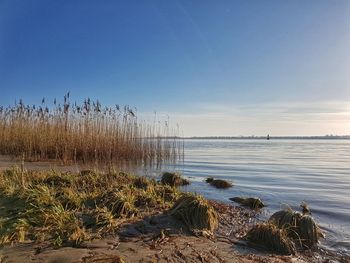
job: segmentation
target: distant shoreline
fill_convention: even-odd
[[[292,139],[305,140],[339,140],[350,139],[350,135],[344,135],[340,136],[334,135],[327,135],[325,136],[269,136],[270,140]],[[202,136],[204,137],[199,136],[196,136],[192,137],[181,137],[181,139],[245,139],[243,140],[252,139],[257,139],[266,140],[267,136]]]

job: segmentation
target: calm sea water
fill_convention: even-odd
[[[234,203],[228,199],[235,196],[252,197],[260,197],[268,206],[261,216],[265,218],[280,209],[282,204],[287,204],[299,211],[300,202],[304,201],[308,203],[314,217],[319,223],[326,234],[326,238],[322,243],[329,248],[350,252],[350,140],[344,140],[212,140],[185,140],[185,153],[184,162],[166,169],[175,169],[180,171],[194,183],[184,189],[197,192],[211,199]],[[210,177],[230,180],[234,183],[234,187],[227,190],[217,190],[204,182],[205,178]]]

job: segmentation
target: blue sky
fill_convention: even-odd
[[[81,101],[87,97],[99,99],[106,105],[125,104],[135,106],[146,118],[156,110],[160,115],[169,116],[173,123],[179,123],[184,135],[258,135],[270,133],[276,135],[301,135],[350,134],[350,1],[345,0],[325,1],[321,0],[211,1],[121,1],[15,0],[0,0],[0,104],[7,105],[20,98],[29,103],[38,103],[44,95],[48,99],[61,98],[66,91],[70,91],[74,100]]]

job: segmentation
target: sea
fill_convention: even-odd
[[[300,202],[305,202],[309,205],[312,215],[321,227],[326,237],[321,241],[321,245],[329,249],[343,252],[347,254],[350,252],[350,140],[324,139],[273,139],[267,140],[255,139],[184,139],[184,156],[182,161],[166,165],[162,169],[171,171],[175,170],[180,172],[191,181],[191,185],[183,187],[184,191],[196,192],[210,199],[237,205],[228,199],[234,197],[259,197],[267,206],[263,210],[260,216],[262,220],[266,219],[275,212],[288,206],[295,210],[300,211]],[[231,181],[234,186],[228,189],[216,189],[205,182],[206,177],[212,177]]]

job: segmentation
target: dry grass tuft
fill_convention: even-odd
[[[296,212],[289,208],[274,213],[267,222],[257,225],[250,230],[246,236],[247,240],[254,244],[259,245],[270,251],[282,254],[294,254],[295,248],[302,249],[310,249],[318,243],[318,239],[322,234],[322,233],[312,217],[309,215]]]
[[[147,190],[152,184],[152,182],[150,182],[150,180],[143,176],[141,176],[137,177],[134,181],[134,186],[141,189]]]
[[[290,239],[286,230],[282,228],[282,230],[275,225],[271,223],[262,223],[255,226],[247,233],[246,237],[249,242],[255,245],[260,246],[269,251],[283,255],[288,255],[295,254],[295,248],[294,244]]]
[[[205,230],[214,231],[218,226],[218,218],[216,212],[210,203],[205,199],[201,196],[188,193],[181,196],[174,205],[169,212],[171,215],[185,223],[190,230]]]
[[[188,185],[190,182],[186,179],[183,178],[180,173],[174,172],[176,173],[164,172],[161,179],[161,183],[165,185],[176,186],[181,186]]]
[[[280,228],[285,228],[288,232],[289,237],[293,239],[303,247],[306,248],[310,248],[317,244],[319,237],[323,236],[320,229],[317,225],[313,218],[309,215],[303,214],[290,210],[282,210],[275,213],[270,217],[269,221],[274,224]]]

